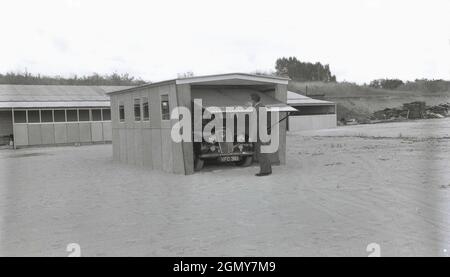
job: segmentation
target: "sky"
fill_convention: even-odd
[[[56,0],[25,1],[21,0],[0,0],[0,73],[11,71],[25,71],[36,74],[68,76],[90,74],[128,73],[148,81],[157,81],[176,78],[177,74],[190,71],[197,75],[237,72],[273,71],[276,59],[280,57],[295,56],[301,61],[328,64],[338,80],[362,83],[381,78],[398,78],[404,80],[413,80],[417,78],[450,79],[450,0],[340,0],[290,1],[286,0],[266,1],[233,0],[213,1],[172,1]]]

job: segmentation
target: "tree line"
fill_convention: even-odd
[[[299,61],[296,57],[284,57],[277,59],[275,65],[276,75],[289,77],[291,79],[297,81],[315,81],[332,82],[336,82],[336,76],[331,73],[330,68],[328,64],[323,65],[319,62],[314,63],[306,62]]]
[[[404,82],[398,79],[378,79],[372,81],[368,86],[373,88],[382,89],[396,90],[405,91],[414,91],[431,92],[429,93],[438,92],[446,92],[450,91],[450,81],[439,79],[417,79],[413,81],[408,81]]]
[[[375,88],[386,89],[396,89],[402,85],[404,85],[404,83],[402,80],[398,79],[377,79],[370,82],[369,87]]]
[[[127,73],[121,74],[115,73],[102,75],[95,73],[88,75],[79,76],[75,75],[71,77],[49,76],[38,74],[33,74],[26,72],[9,72],[5,74],[0,74],[0,84],[44,85],[91,85],[130,86],[140,85],[148,83],[140,78],[133,77]],[[307,82],[313,81],[330,82],[336,82],[336,76],[333,75],[328,64],[323,65],[319,62],[313,63],[300,61],[295,57],[283,57],[277,59],[275,63],[275,71],[256,71],[252,74],[263,75],[271,75],[288,77],[294,81]],[[405,91],[440,92],[450,91],[450,81],[446,81],[441,79],[434,80],[426,79],[417,79],[413,81],[404,81],[394,78],[387,78],[383,79],[376,79],[365,85],[366,86],[378,89],[398,90]],[[186,78],[194,76],[194,72],[185,72],[178,74],[178,78]]]
[[[0,74],[0,84],[10,84],[33,85],[94,85],[117,86],[131,86],[147,83],[141,79],[130,76],[128,73],[122,74],[115,73],[102,75],[95,73],[88,75],[79,76],[75,75],[73,77],[47,76],[39,74],[33,74],[26,72],[9,72],[5,74]]]

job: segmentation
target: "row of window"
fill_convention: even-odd
[[[14,110],[14,123],[41,123],[64,122],[94,121],[111,121],[111,116],[110,109],[45,109],[41,110]]]
[[[150,121],[149,101],[148,97],[143,97],[141,98],[134,98],[134,121]],[[170,120],[170,116],[169,103],[168,95],[161,95],[161,120]],[[123,103],[119,103],[118,109],[119,119],[120,122],[125,122],[125,106]]]

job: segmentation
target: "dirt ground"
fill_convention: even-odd
[[[32,148],[0,151],[0,255],[25,256],[67,256],[66,247],[68,243],[79,243],[82,256],[172,256],[177,255],[232,256],[367,256],[366,246],[370,243],[379,243],[382,256],[447,256],[450,249],[450,119],[340,127],[336,129],[287,134],[287,165],[275,167],[273,176],[255,178],[258,167],[238,168],[227,166],[215,166],[190,176],[177,176],[112,162],[111,145],[97,145],[77,147]]]

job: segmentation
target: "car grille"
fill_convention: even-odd
[[[222,153],[233,153],[233,142],[220,142],[219,144],[222,151]]]

